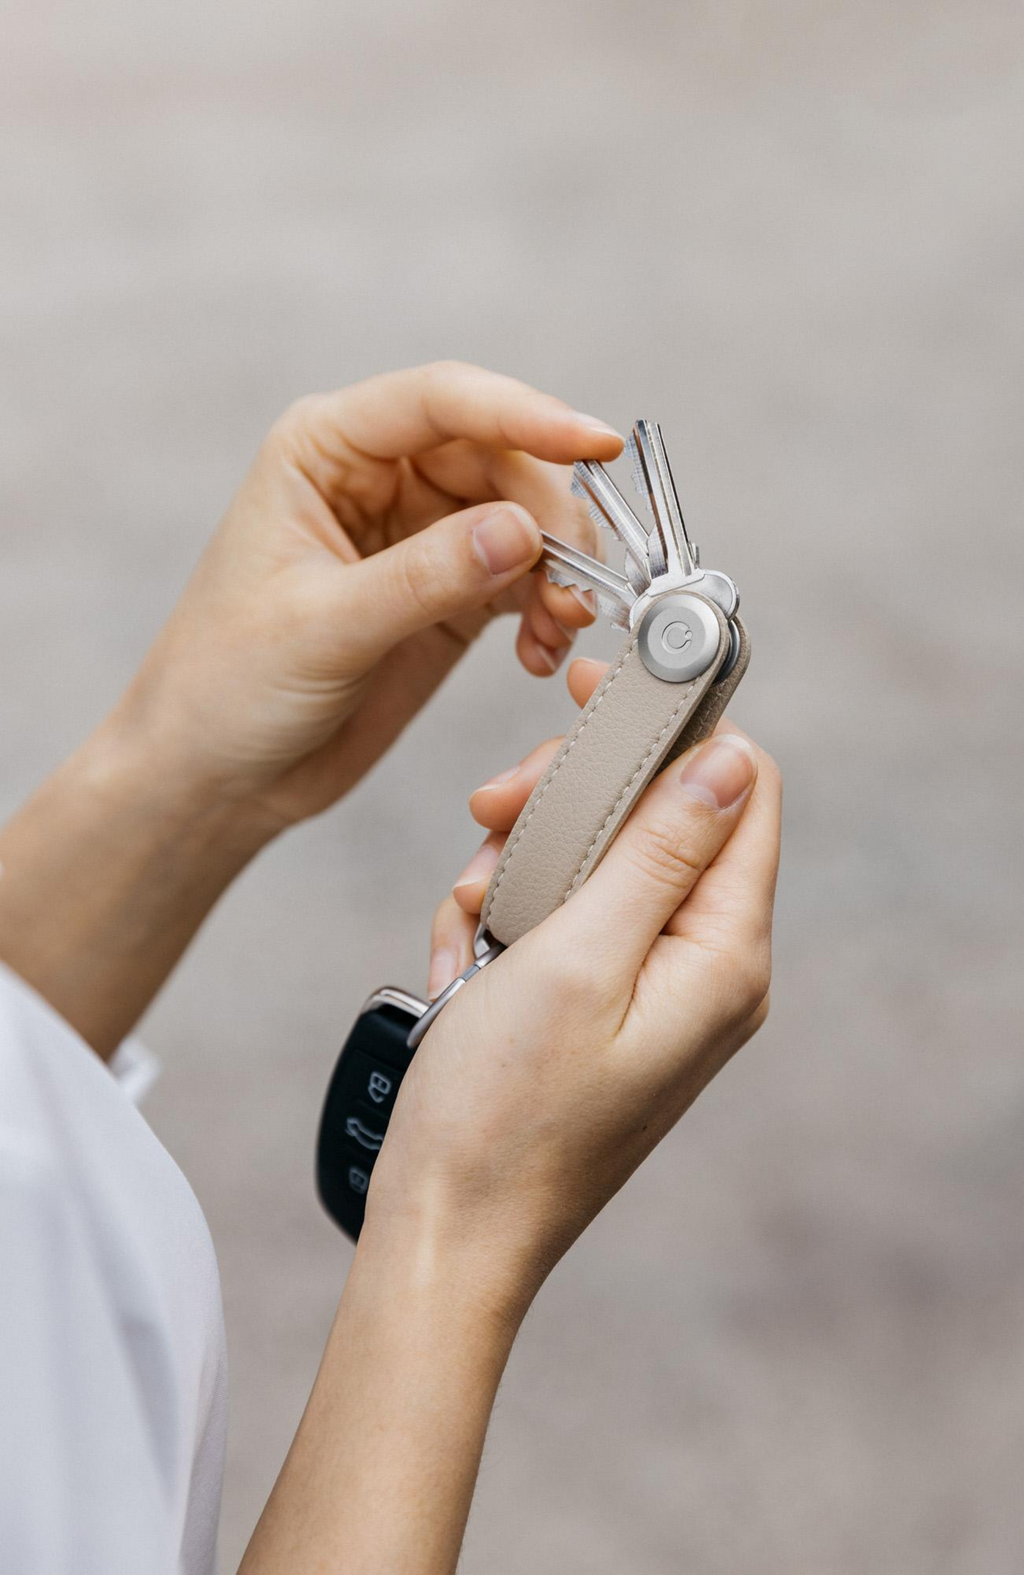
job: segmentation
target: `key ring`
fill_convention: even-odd
[[[479,925],[474,938],[475,962],[447,986],[425,1010],[409,1032],[406,1041],[409,1050],[414,1052],[440,1013],[454,995],[489,963],[505,950],[504,946],[490,937],[484,926]]]

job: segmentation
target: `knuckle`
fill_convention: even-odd
[[[432,620],[437,612],[437,577],[433,568],[431,551],[423,536],[411,536],[405,543],[402,550],[395,555],[394,570],[396,581],[395,589],[399,599],[425,619]]]
[[[309,430],[320,402],[320,395],[304,395],[292,401],[279,416],[272,426],[269,436],[270,441],[282,447],[291,447],[297,439],[303,437]]]
[[[745,946],[732,956],[728,973],[728,989],[730,1006],[738,1019],[744,1021],[759,1012],[767,1000],[771,981],[771,965],[770,952],[766,942],[752,946]]]
[[[751,1034],[758,1032],[765,1024],[770,1014],[770,993],[766,993],[750,1019]]]
[[[564,1000],[575,1003],[590,997],[594,990],[597,982],[594,970],[578,948],[560,950],[556,958],[552,958],[544,970],[549,982]]]
[[[445,382],[461,377],[478,370],[470,364],[455,358],[445,358],[425,364],[422,370],[422,375],[427,383]]]
[[[580,1008],[592,1003],[601,993],[601,971],[589,949],[573,944],[570,934],[562,934],[563,927],[558,925],[554,934],[536,935],[536,959],[531,958],[529,976],[537,979],[545,994],[550,996],[557,1007],[577,1015]]]
[[[679,826],[670,821],[658,818],[649,820],[637,829],[631,848],[633,860],[642,878],[656,885],[678,886],[681,878],[694,877],[700,874],[703,867],[699,854],[687,842]]]

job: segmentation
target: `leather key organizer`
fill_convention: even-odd
[[[712,607],[723,625],[720,648],[708,670],[683,685],[654,676],[643,663],[636,636],[629,637],[528,800],[509,837],[486,894],[480,920],[489,935],[507,947],[543,920],[586,880],[607,850],[640,795],[663,766],[714,731],[749,661],[749,641],[738,619],[739,653],[730,674],[716,684],[715,677],[730,650],[730,638],[720,611]]]
[[[317,1185],[325,1209],[350,1238],[359,1237],[374,1166],[401,1083],[422,1038],[445,1006],[483,967],[567,901],[595,869],[650,781],[672,760],[713,732],[750,662],[749,638],[736,613],[739,593],[728,575],[703,569],[686,533],[660,430],[653,422],[637,421],[630,444],[636,489],[648,504],[654,525],[642,523],[601,465],[583,461],[574,468],[573,490],[584,498],[597,524],[611,531],[624,548],[625,568],[621,573],[546,534],[543,563],[552,579],[594,590],[599,605],[626,634],[618,654],[533,791],[511,832],[485,895],[472,966],[431,1004],[396,987],[383,987],[367,999],[339,1056],[325,1099],[317,1147]]]

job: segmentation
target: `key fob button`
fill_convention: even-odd
[[[378,1114],[382,1123],[386,1121],[392,1110],[403,1075],[392,1066],[357,1050],[352,1056],[351,1085],[353,1093],[367,1108]]]
[[[349,1146],[364,1155],[376,1156],[382,1145],[386,1134],[387,1122],[373,1112],[360,1105],[354,1105],[345,1115],[342,1128],[344,1138]]]
[[[365,1197],[369,1186],[372,1167],[359,1158],[353,1156],[346,1169],[345,1176],[345,1183],[349,1192],[361,1199]]]

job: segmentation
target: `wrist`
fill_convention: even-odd
[[[136,1022],[223,891],[268,838],[268,827],[197,788],[193,775],[148,746],[145,737],[115,713],[40,788],[0,834],[0,956],[60,1012],[101,1055],[108,1055]]]
[[[493,1222],[474,1224],[467,1211],[456,1208],[452,1200],[426,1187],[415,1189],[415,1195],[395,1198],[378,1163],[363,1225],[357,1248],[355,1268],[367,1273],[399,1276],[409,1286],[416,1286],[426,1300],[439,1293],[499,1349],[507,1355],[547,1271],[539,1268],[532,1253]]]
[[[214,768],[201,749],[190,750],[183,730],[165,724],[129,692],[71,760],[92,791],[115,804],[130,804],[134,814],[150,813],[171,825],[188,826],[197,850],[221,854],[238,870],[282,830],[282,822],[255,797],[246,795]]]

